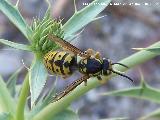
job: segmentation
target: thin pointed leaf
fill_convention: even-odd
[[[15,86],[15,92],[16,90],[15,94],[14,98],[15,96],[15,101],[18,101],[18,97],[20,93],[22,85],[21,87],[21,84],[19,84]]]
[[[9,19],[24,35],[27,39],[29,34],[30,35],[31,34],[31,30],[24,20],[19,11],[16,6],[15,8],[9,1],[5,0],[1,0],[0,3],[0,11],[2,11]]]
[[[15,109],[15,105],[14,107],[15,104],[6,86],[6,84],[0,75],[0,111],[8,112],[13,113],[14,113]]]
[[[160,48],[158,47],[156,48],[133,48],[131,49],[138,50],[144,50],[152,52],[158,54],[160,54]]]
[[[47,105],[50,103],[51,99],[55,94],[56,90],[55,92],[56,80],[52,86],[52,89],[51,90],[46,93],[48,93],[46,97],[45,96],[45,99],[43,95],[36,105],[31,111],[29,116],[30,118],[30,119],[36,114],[40,111]]]
[[[94,0],[92,3],[81,10],[77,12],[64,24],[63,29],[65,33],[65,37],[63,38],[67,38],[73,35],[73,34],[81,29],[89,23],[92,22],[97,15],[106,8],[111,1],[112,0]],[[98,5],[95,3],[101,3],[99,4],[103,3],[103,5]]]
[[[17,78],[19,73],[22,68],[19,69],[13,74],[11,76],[8,80],[7,83],[7,87],[11,95],[14,97],[16,93],[16,84]]]
[[[28,45],[21,44],[9,41],[4,39],[0,39],[0,43],[2,43],[11,47],[22,50],[31,51],[31,50]]]
[[[52,86],[50,90],[46,91],[43,95],[42,94],[40,99],[39,99],[37,104],[36,107],[39,105],[43,108],[44,107],[50,103],[52,101],[53,97],[56,93],[56,89],[57,79],[56,80]],[[56,76],[56,78],[57,78],[57,77]]]
[[[36,59],[35,59],[33,64],[32,65],[30,70],[29,71],[29,80],[30,84],[31,98],[31,105],[33,108],[33,104],[34,105],[42,90],[46,82],[47,78],[47,74],[48,74],[45,67],[43,63],[43,60],[38,58],[37,56]]]
[[[160,90],[150,87],[150,86],[143,82],[143,84],[139,87],[133,87],[128,89],[118,90],[110,92],[105,93],[101,94],[105,96],[107,95],[114,96],[120,96],[133,97],[135,98],[148,100],[153,102],[160,103]]]
[[[153,118],[157,118],[157,120],[158,120],[159,117],[160,119],[160,109],[158,109],[148,114],[147,115],[140,118],[138,119],[141,120],[151,120]]]
[[[56,80],[52,86],[52,87],[50,91],[46,97],[45,96],[44,103],[48,104],[52,99],[52,98],[56,93],[56,88],[57,82],[57,78],[56,76]]]
[[[158,54],[160,54],[160,48],[145,48],[145,50]]]
[[[108,15],[102,15],[104,16],[97,17],[92,20],[95,21],[96,21],[103,18],[107,16]]]

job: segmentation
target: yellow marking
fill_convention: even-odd
[[[91,75],[96,76],[97,76],[101,74],[101,71],[98,72]]]
[[[54,61],[61,60],[66,53],[67,52],[60,52],[55,56]]]
[[[86,74],[87,70],[86,68],[85,68],[83,68],[83,72],[85,72]]]
[[[66,75],[70,73],[69,67],[67,67],[67,68],[63,66],[64,74]]]
[[[66,74],[66,75],[70,73],[71,72],[69,68],[71,66],[67,66],[67,67],[63,65],[64,74]],[[73,55],[70,55],[70,54],[63,60],[66,62],[70,63],[72,59]]]
[[[100,59],[96,59],[96,60],[102,64],[102,60]]]
[[[57,54],[56,55],[54,59],[54,62],[57,61],[58,60],[62,60],[63,56],[67,53],[65,52],[60,52]],[[60,66],[58,66],[54,63],[53,63],[54,70],[56,74],[63,75],[62,70],[61,72]],[[63,70],[64,72],[64,69]],[[65,75],[65,72],[64,73]]]
[[[83,60],[84,64],[87,64],[87,59],[85,59]]]
[[[62,60],[63,56],[67,53],[65,52],[59,52],[56,56],[55,55],[54,62],[58,60]],[[56,64],[53,64],[53,65],[55,72],[56,73],[60,75],[63,75],[62,70],[61,72],[60,66],[56,66]],[[58,71],[57,72],[57,70],[58,70]]]
[[[96,52],[95,57],[96,59],[100,59],[101,57],[100,53],[98,52]]]
[[[61,71],[59,66],[57,66],[54,64],[53,63],[54,70],[56,74],[62,75]]]
[[[58,52],[56,51],[52,51],[48,52],[44,57],[44,60],[48,60],[46,59],[51,60],[52,60],[54,55]]]
[[[49,62],[49,61],[53,59],[54,55],[59,51],[51,51],[47,53],[44,57],[44,63],[46,67],[50,73],[54,74],[54,71],[52,71],[52,66],[54,65]]]
[[[83,73],[83,69],[81,68],[79,68],[79,70],[82,74]]]
[[[73,56],[69,54],[65,59],[64,61],[67,62],[68,61],[70,63],[72,59]]]

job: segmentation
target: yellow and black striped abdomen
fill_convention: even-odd
[[[44,63],[46,67],[49,71],[51,74],[66,75],[71,75],[73,71],[72,69],[76,63],[76,59],[74,55],[70,53],[68,53],[64,51],[52,51],[48,53],[44,56]]]

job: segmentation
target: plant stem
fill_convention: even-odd
[[[68,107],[72,102],[78,98],[83,95],[90,90],[100,85],[100,82],[96,79],[98,78],[90,78],[89,80],[88,78],[87,86],[85,86],[82,84],[80,85],[68,95],[66,96],[62,99],[56,102],[52,103],[47,106],[34,117],[33,118],[32,120],[48,120],[52,118],[58,113],[59,113]],[[145,50],[138,52],[126,58],[119,62],[126,65],[130,68],[136,67],[135,66],[145,62],[149,60],[158,55],[148,51],[143,51]],[[127,69],[121,66],[116,65],[115,64],[114,69],[121,71],[126,71]],[[103,75],[102,79],[106,81],[110,79],[112,77],[116,75],[114,74],[110,75],[112,76],[104,77]],[[160,42],[158,42],[149,47],[160,47]]]
[[[29,76],[27,72],[27,76],[26,74],[23,85],[21,91],[18,102],[16,113],[16,120],[24,120],[24,110],[27,99],[29,92]]]

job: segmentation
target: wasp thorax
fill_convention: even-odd
[[[92,76],[96,76],[101,74],[102,66],[102,60],[98,59],[94,57],[91,57],[87,58],[81,59],[79,63],[78,64],[79,71],[84,74],[88,74]]]

